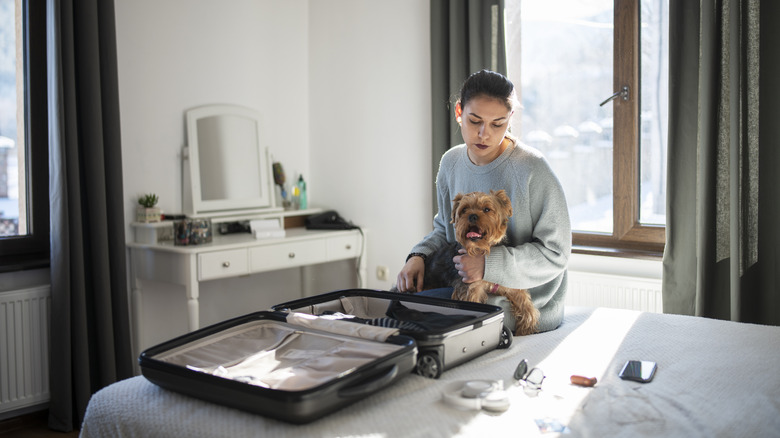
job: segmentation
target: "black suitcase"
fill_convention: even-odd
[[[162,387],[197,398],[294,423],[310,422],[363,398],[410,374],[416,364],[417,349],[413,338],[397,334],[398,330],[357,325],[351,322],[333,321],[302,314],[271,311],[261,311],[219,323],[187,334],[145,350],[138,358],[142,373],[150,381]]]
[[[415,339],[418,349],[416,373],[429,378],[438,378],[444,371],[496,348],[508,348],[513,340],[512,334],[503,324],[504,315],[501,307],[492,305],[398,293],[363,289],[351,289],[322,294],[275,305],[273,310],[299,312],[317,315],[331,315],[346,314],[371,323],[393,323],[385,318],[401,313],[405,320],[398,324],[402,333]],[[454,321],[444,320],[429,324],[402,324],[420,315],[422,319],[428,314],[452,316]]]

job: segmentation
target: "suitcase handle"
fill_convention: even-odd
[[[364,396],[376,391],[383,387],[393,380],[398,375],[398,365],[393,365],[388,371],[381,376],[365,384],[342,389],[338,391],[338,395],[343,398],[350,398]]]

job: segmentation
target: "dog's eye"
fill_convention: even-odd
[[[483,209],[484,213],[488,213],[492,210],[488,207],[486,207]]]

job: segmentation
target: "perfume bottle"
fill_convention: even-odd
[[[300,175],[297,184],[299,204],[299,209],[304,209],[308,208],[306,183],[303,179],[302,175]]]

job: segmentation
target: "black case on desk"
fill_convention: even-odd
[[[503,324],[504,315],[501,307],[485,304],[436,298],[417,295],[362,289],[351,289],[332,292],[287,302],[273,306],[274,310],[306,313],[316,315],[336,312],[350,314],[356,309],[359,318],[382,318],[392,303],[397,302],[406,307],[423,312],[430,312],[454,315],[469,315],[465,320],[444,328],[422,331],[413,331],[401,329],[401,334],[414,338],[418,347],[417,363],[414,371],[418,374],[431,378],[438,378],[444,371],[497,348],[509,348],[513,338],[512,333]]]
[[[222,322],[184,335],[146,350],[138,357],[143,376],[152,382],[164,388],[204,400],[294,423],[310,422],[359,400],[391,384],[410,373],[415,366],[417,349],[413,339],[406,336],[391,336],[382,342],[332,333],[287,322],[287,314],[282,312],[261,311]],[[323,358],[317,351],[319,341],[327,346],[353,343],[353,350],[369,350],[379,357],[358,360],[366,362],[345,372],[333,372],[333,376],[326,376],[328,380],[306,388],[285,389],[266,387],[244,381],[246,376],[219,376],[203,370],[220,367],[224,370],[250,362],[265,359],[270,361],[269,370],[278,361],[286,360],[283,354],[306,355],[306,348],[290,348],[282,354],[277,347],[299,342],[303,345],[314,346],[313,351],[307,351],[313,362]],[[275,347],[256,350],[257,344],[267,344]],[[326,354],[324,363],[328,366],[331,357]],[[355,324],[349,322],[333,321],[337,324]],[[292,376],[298,378],[296,373],[285,373]]]

